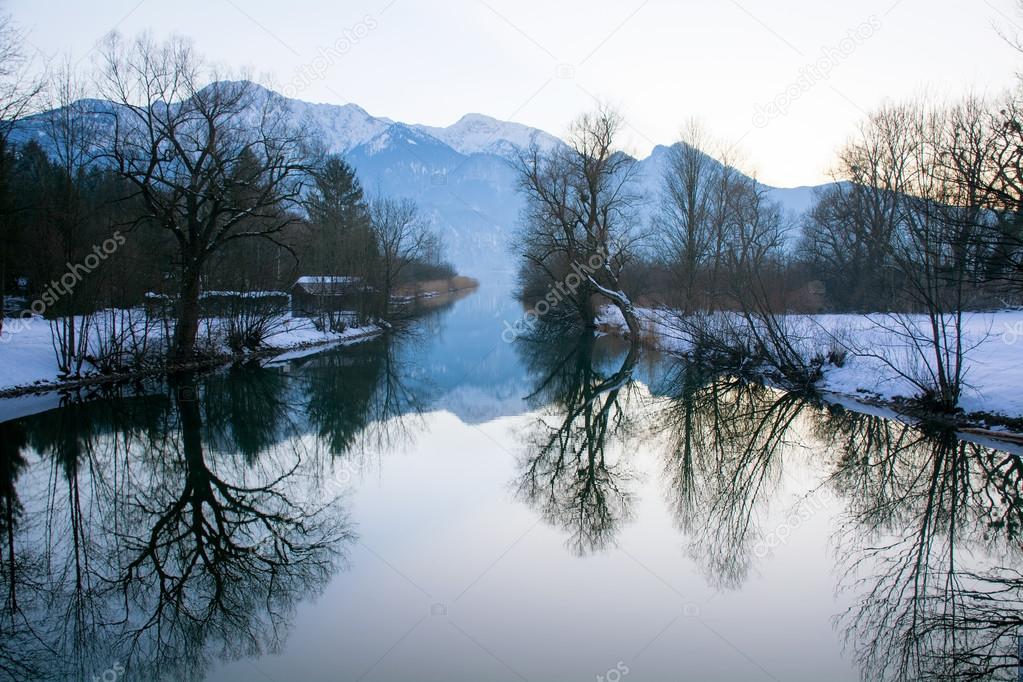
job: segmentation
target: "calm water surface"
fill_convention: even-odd
[[[443,680],[755,680],[1016,679],[1023,592],[1019,455],[725,378],[709,378],[658,356],[632,353],[615,340],[548,334],[507,344],[500,332],[522,312],[499,281],[425,316],[408,332],[372,342],[70,401],[49,397],[0,406],[24,416],[1,423],[0,498],[2,505],[0,680],[406,681]]]

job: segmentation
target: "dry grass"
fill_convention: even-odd
[[[398,288],[395,293],[400,296],[417,297],[433,294],[440,294],[476,288],[479,284],[478,280],[464,276],[457,276],[447,279],[439,279],[422,281],[404,285]]]

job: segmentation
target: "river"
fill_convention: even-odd
[[[1015,679],[1023,598],[1020,455],[890,419],[688,368],[671,358],[631,351],[618,339],[545,332],[511,342],[502,332],[522,315],[507,278],[493,277],[472,294],[436,308],[406,330],[358,345],[321,350],[53,402],[2,424],[0,680],[207,680],[211,681],[470,680],[586,681],[948,679]]]

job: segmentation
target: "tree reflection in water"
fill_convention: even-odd
[[[951,431],[928,432],[887,419],[840,411],[821,421],[821,434],[836,444],[841,455],[836,467],[835,484],[848,505],[845,524],[839,533],[839,557],[843,570],[842,587],[856,597],[856,604],[839,618],[860,664],[878,679],[962,680],[1018,678],[1017,635],[1023,623],[1023,575],[1020,571],[1023,548],[1019,534],[1023,511],[1020,496],[1023,461],[1016,455],[961,440]]]
[[[240,368],[202,377],[182,376],[144,396],[69,403],[59,409],[3,425],[0,501],[3,505],[3,604],[0,619],[0,680],[90,680],[117,665],[124,666],[130,679],[200,680],[214,661],[278,651],[298,602],[316,595],[343,564],[352,535],[339,488],[329,484],[329,466],[370,429],[373,439],[386,438],[387,428],[401,429],[403,415],[415,412],[415,399],[405,390],[391,351],[336,355],[325,368],[307,362],[284,369]],[[49,464],[49,478],[26,488],[18,478],[35,451]],[[306,437],[310,430],[323,436],[323,441]]]
[[[19,563],[15,562],[16,530],[23,517],[23,506],[18,494],[17,482],[28,463],[23,453],[27,445],[27,436],[21,424],[16,422],[0,423],[0,523],[3,541],[0,545],[0,563],[5,573],[0,579],[2,601],[0,611],[0,675],[7,679],[28,679],[38,673],[37,664],[43,652],[39,642],[33,635],[32,629],[21,615],[20,605],[26,597],[21,597],[23,584]]]
[[[612,542],[621,525],[631,517],[632,494],[628,491],[632,476],[627,460],[609,458],[609,444],[621,444],[628,438],[631,426],[627,394],[638,359],[638,349],[632,345],[613,373],[598,370],[594,336],[588,331],[567,342],[559,342],[553,331],[541,329],[537,335],[519,340],[517,348],[533,371],[535,388],[527,400],[531,405],[544,408],[542,414],[524,435],[524,454],[518,464],[520,474],[517,484],[518,494],[548,522],[569,532],[567,544],[574,553],[581,555],[601,550]]]
[[[737,378],[705,375],[697,369],[678,364],[669,375],[668,396],[651,430],[667,437],[664,476],[669,506],[681,531],[687,537],[689,552],[703,569],[711,583],[722,589],[736,589],[744,583],[753,565],[754,546],[763,538],[755,520],[775,495],[786,450],[801,445],[792,427],[810,404],[799,395],[777,391]]]
[[[761,536],[755,522],[773,498],[785,459],[792,456],[794,444],[818,458],[835,455],[820,486],[828,486],[843,506],[834,539],[842,577],[839,589],[854,605],[836,618],[866,679],[917,680],[1017,679],[1017,634],[1023,624],[1023,550],[1021,543],[1023,461],[1020,456],[960,440],[954,432],[929,430],[890,419],[853,412],[734,379],[703,376],[691,367],[674,372],[657,430],[669,434],[665,475],[669,503],[692,553],[719,587],[739,588],[746,580],[755,560],[749,548]]]
[[[627,398],[637,360],[634,350],[623,358],[601,357],[590,334],[569,340],[541,331],[517,346],[533,373],[535,389],[529,400],[540,413],[524,437],[516,484],[520,495],[549,523],[565,530],[569,549],[582,556],[613,544],[634,503],[632,463],[628,455],[610,459],[609,451],[623,452],[641,423],[651,442],[663,448],[663,481],[670,510],[692,556],[718,589],[741,589],[759,561],[770,561],[753,550],[765,537],[759,525],[779,498],[786,465],[806,469],[808,455],[824,468],[823,476],[801,498],[827,491],[837,499],[834,538],[841,579],[838,591],[853,606],[835,618],[865,679],[894,680],[1016,679],[1017,635],[1023,623],[1023,548],[1021,544],[1023,460],[1019,456],[961,440],[954,434],[845,410],[812,397],[793,394],[681,364],[668,372],[650,411]]]
[[[342,566],[353,535],[332,470],[361,468],[370,454],[393,450],[413,440],[426,386],[410,386],[403,356],[387,339],[337,353],[318,354],[275,368],[245,367],[201,377],[184,377],[134,396],[79,402],[0,426],[0,680],[90,680],[117,664],[127,667],[126,679],[201,679],[216,660],[275,651],[282,645],[298,602],[319,592]],[[1018,455],[962,441],[955,435],[825,405],[820,401],[682,365],[653,373],[667,378],[649,396],[633,386],[644,370],[635,346],[619,352],[592,337],[543,328],[516,345],[533,387],[515,478],[516,493],[542,518],[565,533],[570,552],[585,556],[612,546],[633,512],[638,492],[638,443],[657,447],[660,486],[689,553],[717,589],[740,589],[766,558],[753,550],[766,536],[761,526],[790,490],[790,472],[822,471],[798,496],[826,489],[837,501],[829,507],[843,612],[834,618],[866,680],[1014,679],[1016,672],[1016,635],[1023,623],[1022,460]]]

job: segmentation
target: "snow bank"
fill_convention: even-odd
[[[5,320],[4,330],[0,337],[0,391],[29,387],[42,383],[51,383],[60,380],[51,334],[50,323],[45,319],[35,317],[25,320]],[[377,325],[350,327],[339,333],[318,330],[308,318],[292,317],[289,313],[283,317],[278,330],[266,338],[266,346],[270,349],[286,350],[306,346],[331,343],[351,343],[380,333],[383,329]],[[225,325],[221,319],[206,320],[200,329],[199,347],[229,353],[222,330]],[[151,325],[148,341],[152,349],[161,349],[165,343],[163,325]],[[96,350],[97,335],[93,334],[90,345],[94,355]],[[86,363],[82,373],[86,376],[96,373],[89,371],[90,365]],[[106,311],[104,315],[113,315],[113,311]]]
[[[799,331],[799,344],[808,357],[817,353],[826,354],[834,345],[850,349],[843,366],[827,366],[817,388],[837,394],[890,400],[915,396],[919,391],[911,382],[892,369],[879,355],[895,363],[904,371],[911,370],[919,361],[892,327],[890,317],[879,315],[811,315],[787,316],[785,324]],[[1023,416],[1023,310],[1005,310],[995,312],[969,313],[964,320],[965,386],[960,405],[967,413],[986,412],[1011,417]],[[646,334],[645,343],[670,354],[689,351],[689,340],[671,323],[677,312],[642,308],[637,310]],[[612,333],[625,332],[625,323],[615,306],[604,306],[595,320],[600,328]],[[914,317],[915,322],[924,323],[924,317]]]
[[[966,350],[964,389],[959,405],[967,412],[986,412],[1014,417],[1023,416],[1023,310],[968,314],[964,322],[963,344]],[[882,360],[868,355],[873,352],[879,353],[886,349],[893,349],[898,359],[900,340],[888,329],[885,318],[870,319],[851,315],[828,315],[815,318],[827,329],[849,335],[849,342],[863,352],[849,356],[843,367],[827,367],[821,387],[830,391],[852,395],[866,392],[887,400],[899,397],[912,397],[918,392],[910,382],[894,373]],[[907,352],[902,352],[904,363],[911,363]]]
[[[12,332],[8,331],[15,321],[13,319],[5,320],[4,330],[0,337],[0,390],[30,385],[39,382],[56,380],[58,376],[49,323],[41,318],[35,318],[19,323],[18,331]]]

